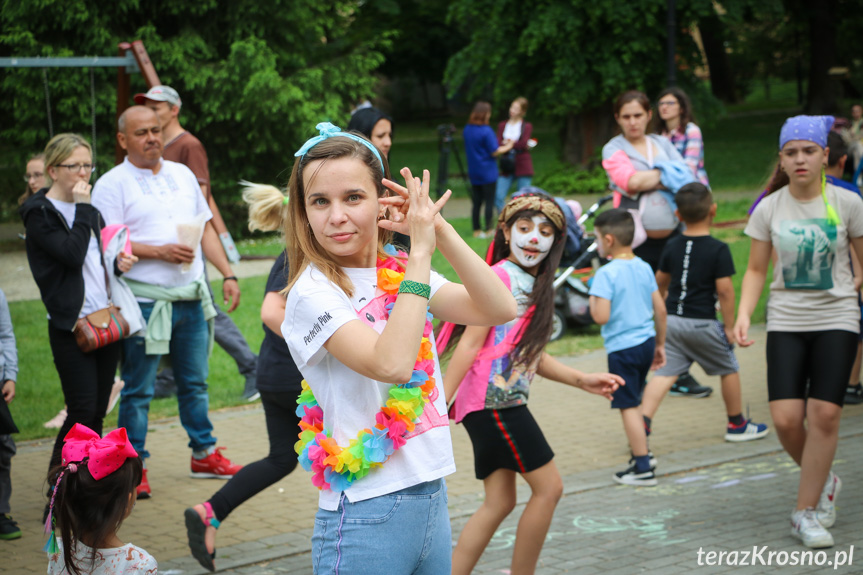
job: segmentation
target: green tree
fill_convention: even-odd
[[[450,59],[445,78],[452,92],[465,87],[470,98],[490,93],[498,106],[505,105],[516,95],[526,95],[531,101],[531,113],[549,117],[561,126],[564,160],[576,164],[587,164],[596,157],[596,150],[606,142],[615,128],[610,102],[618,93],[631,88],[641,89],[654,96],[663,86],[666,76],[666,5],[654,0],[606,0],[599,2],[576,0],[553,2],[542,0],[456,0],[449,11],[449,22],[469,38],[469,44]],[[704,87],[694,79],[694,69],[700,62],[700,53],[689,35],[677,34],[678,83],[701,99],[710,99]],[[695,19],[703,5],[691,3],[677,11],[677,20],[682,28]]]
[[[382,63],[395,35],[389,31],[355,25],[366,7],[362,0],[269,0],[201,0],[194,2],[123,0],[94,4],[80,0],[35,0],[31,2],[4,2],[0,7],[0,56],[115,56],[118,42],[142,39],[162,82],[178,89],[184,101],[180,121],[203,141],[209,153],[214,190],[224,211],[233,212],[234,230],[245,220],[236,183],[240,179],[286,184],[295,149],[313,133],[316,122],[328,120],[345,126],[352,101],[371,92],[376,80],[373,73]],[[49,138],[42,71],[34,69],[3,70],[0,95],[7,105],[0,108],[0,138],[5,164],[13,166],[16,181],[28,153],[42,149]],[[74,131],[90,134],[90,77],[86,70],[66,68],[46,70],[51,97],[54,132]],[[116,70],[96,69],[94,73],[99,162],[101,172],[112,166],[115,128]],[[3,201],[8,208],[21,185],[4,186]],[[133,92],[147,90],[140,77],[133,77]]]

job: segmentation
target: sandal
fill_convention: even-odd
[[[209,553],[206,546],[206,527],[211,526],[218,530],[220,523],[214,516],[211,504],[205,501],[203,504],[206,510],[206,518],[202,519],[198,512],[193,507],[187,508],[184,512],[185,522],[187,530],[188,540],[189,547],[194,558],[205,568],[211,572],[215,571],[214,559],[216,555],[215,548],[212,554]]]

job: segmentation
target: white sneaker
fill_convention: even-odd
[[[62,427],[65,422],[67,415],[67,410],[65,406],[58,412],[59,413],[47,422],[45,422],[42,426],[48,429],[58,429]]]
[[[797,510],[792,513],[791,520],[791,535],[801,540],[805,546],[816,549],[832,547],[834,543],[833,537],[818,521],[815,510],[811,508],[801,510]]]
[[[115,381],[112,385],[112,389],[109,398],[109,402],[106,411],[106,416],[111,413],[111,412],[119,400],[120,398],[121,392],[125,384],[123,380],[118,377],[115,377]]]
[[[834,525],[836,518],[835,502],[841,490],[842,484],[840,478],[831,471],[828,476],[822,491],[816,511],[816,517],[823,527],[829,528]]]

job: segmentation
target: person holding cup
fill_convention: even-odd
[[[153,397],[156,372],[162,355],[170,355],[177,385],[180,419],[187,433],[192,451],[191,470],[193,477],[230,477],[241,468],[220,454],[208,415],[208,362],[212,319],[216,314],[212,299],[205,283],[201,251],[223,276],[223,300],[231,312],[239,303],[240,289],[218,237],[211,225],[206,225],[200,244],[193,247],[180,243],[176,226],[200,218],[208,222],[212,215],[194,174],[184,165],[163,159],[160,121],[155,111],[143,106],[132,106],[118,120],[118,142],[128,152],[124,161],[98,179],[93,192],[93,204],[99,208],[108,224],[122,224],[129,227],[133,250],[142,261],[125,278],[136,297],[148,326],[146,337],[130,337],[123,341],[122,377],[125,382],[119,410],[118,425],[127,428],[131,444],[145,460],[150,456],[145,448],[149,405]],[[145,462],[144,475],[138,489],[138,498],[150,497],[150,489]],[[183,272],[184,264],[189,264],[189,271]]]

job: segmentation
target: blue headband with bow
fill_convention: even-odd
[[[313,137],[306,141],[300,149],[295,153],[295,157],[303,157],[312,148],[319,143],[327,139],[334,137],[345,137],[356,141],[369,148],[381,164],[383,171],[384,165],[380,153],[372,143],[365,139],[349,132],[344,132],[338,127],[328,122],[317,123],[316,128],[320,133],[320,135]]]

